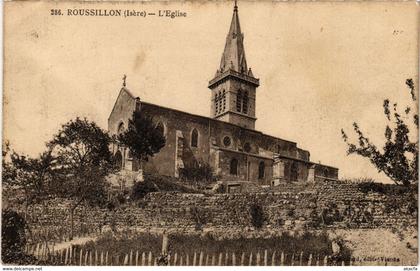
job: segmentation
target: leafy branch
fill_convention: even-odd
[[[411,141],[409,136],[410,132],[409,120],[416,128],[416,132],[418,129],[418,114],[413,111],[410,106],[406,107],[403,114],[399,113],[397,102],[391,105],[389,100],[385,99],[383,103],[384,114],[386,118],[387,122],[384,134],[385,136],[385,143],[382,151],[366,137],[356,122],[353,123],[353,129],[357,136],[357,143],[352,143],[343,129],[341,131],[343,140],[348,146],[347,154],[356,154],[368,158],[373,165],[377,168],[379,172],[383,172],[397,184],[409,185],[418,183],[418,139],[416,135],[415,141]],[[416,93],[413,80],[407,78],[406,83],[410,92],[412,102],[416,109]]]

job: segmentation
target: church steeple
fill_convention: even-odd
[[[225,46],[220,65],[220,72],[231,69],[237,72],[244,73],[248,72],[243,42],[244,36],[241,31],[238,12],[237,2],[235,2],[234,10],[230,27],[228,34],[227,34]]]
[[[237,4],[235,0],[235,4],[231,23],[227,37],[219,68],[216,73],[215,77],[209,82],[209,87],[212,91],[211,114],[213,118],[228,122],[250,129],[254,129],[256,119],[255,115],[256,111],[255,105],[256,89],[259,85],[259,79],[255,78],[251,70],[247,65],[243,41],[244,41],[244,36],[241,30],[239,19]]]

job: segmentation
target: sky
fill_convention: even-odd
[[[10,141],[13,150],[35,156],[45,148],[44,143],[49,140],[62,124],[76,117],[85,117],[98,123],[103,129],[107,129],[107,120],[122,84],[122,75],[127,74],[127,88],[142,100],[204,116],[210,116],[210,90],[206,87],[218,69],[233,11],[233,3],[229,1],[195,2],[103,3],[5,2],[3,137]],[[310,151],[312,161],[338,167],[340,178],[356,178],[365,177],[384,182],[390,181],[385,175],[381,174],[364,158],[346,154],[346,146],[341,137],[342,128],[352,137],[352,124],[355,120],[371,140],[379,145],[384,142],[385,119],[382,104],[386,97],[402,106],[411,105],[410,95],[404,83],[407,78],[414,78],[417,86],[418,68],[418,6],[413,2],[264,2],[239,1],[239,14],[248,65],[260,81],[256,101],[256,129],[268,134],[296,142],[299,147]],[[155,12],[168,9],[187,12],[187,17],[172,18],[162,17],[110,17],[50,16],[50,9],[61,9],[64,13],[69,8],[116,9]]]

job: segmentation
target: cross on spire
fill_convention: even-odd
[[[124,73],[123,80],[123,87],[126,87],[126,79],[127,77]]]

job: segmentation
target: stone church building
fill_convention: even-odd
[[[193,163],[207,163],[214,169],[214,173],[222,180],[233,186],[246,182],[251,182],[263,185],[276,185],[281,182],[309,182],[319,179],[338,179],[338,169],[333,167],[311,162],[309,151],[301,149],[294,142],[271,136],[255,130],[257,89],[259,85],[259,79],[255,77],[251,69],[247,64],[243,42],[244,37],[241,31],[238,14],[238,8],[235,3],[232,20],[226,41],[219,68],[208,86],[211,92],[211,117],[205,117],[145,102],[134,96],[126,87],[124,82],[108,120],[108,129],[112,136],[125,130],[134,110],[139,110],[143,114],[151,116],[166,138],[166,145],[142,167],[145,172],[149,172],[178,177],[180,168]],[[138,163],[123,146],[113,146],[112,150],[122,169],[135,171],[139,168]]]

